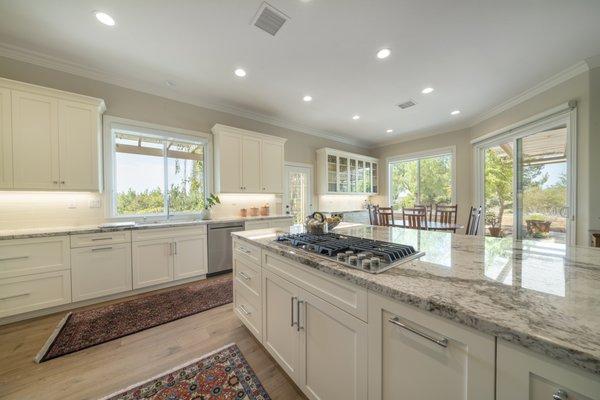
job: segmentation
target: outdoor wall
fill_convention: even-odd
[[[323,147],[329,147],[370,156],[371,150],[268,124],[254,120],[177,101],[78,76],[3,57],[0,57],[0,77],[44,86],[104,99],[107,109],[105,114],[120,117],[168,126],[210,133],[213,125],[217,123],[286,138],[285,153],[285,161],[308,163],[316,167],[316,150]],[[42,196],[35,193],[24,195],[17,195],[0,192],[0,229],[19,228],[17,227],[65,225],[99,223],[104,217],[104,201],[101,209],[88,209],[88,198],[97,198],[98,194],[89,194],[84,196],[74,195],[71,202],[68,195],[47,193]],[[236,196],[235,202],[215,211],[217,215],[235,211],[239,208],[272,201],[271,197],[259,200],[254,196],[246,202]],[[75,204],[76,208],[67,208],[70,203]],[[281,210],[280,203],[272,209]],[[23,211],[25,209],[27,218],[23,219]],[[281,195],[275,201],[281,202]],[[316,193],[315,186],[312,193]]]

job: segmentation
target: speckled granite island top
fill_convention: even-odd
[[[439,232],[359,225],[338,228],[334,232],[355,236],[411,245],[427,254],[418,261],[412,261],[380,274],[372,274],[342,266],[302,250],[274,242],[278,229],[267,229],[233,233],[238,237],[293,260],[399,301],[407,303],[478,330],[517,344],[596,374],[600,374],[600,249],[580,247],[566,247],[551,243],[465,236]],[[291,227],[291,232],[301,232],[301,227]]]
[[[205,225],[217,223],[234,222],[257,221],[275,219],[290,218],[289,216],[283,215],[269,215],[267,216],[245,217],[229,217],[217,218],[209,220],[176,220],[152,222],[142,223],[130,225],[110,225],[110,223],[102,225],[88,225],[74,226],[34,228],[7,230],[0,230],[0,240],[21,239],[67,235],[98,233],[122,231],[125,230],[137,230],[152,229],[171,228],[191,226]]]

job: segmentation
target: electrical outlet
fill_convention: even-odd
[[[89,208],[100,208],[101,206],[100,199],[91,199],[89,202]]]

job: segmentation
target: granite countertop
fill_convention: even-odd
[[[225,217],[208,220],[193,220],[189,221],[181,220],[162,221],[156,222],[138,223],[130,225],[121,225],[117,222],[98,225],[67,226],[59,227],[49,227],[7,230],[0,230],[0,240],[19,239],[67,235],[97,233],[131,230],[156,229],[162,228],[207,225],[213,223],[233,222],[256,221],[274,219],[288,218],[291,216],[283,215],[271,215],[267,216],[245,217]]]
[[[323,213],[328,214],[335,214],[354,213],[365,212],[368,210],[366,209],[354,209],[350,210],[334,211],[322,211]]]
[[[440,232],[360,225],[346,226],[342,223],[334,232],[355,236],[411,245],[427,254],[419,260],[409,262],[380,274],[372,274],[342,266],[334,261],[328,261],[303,250],[274,242],[278,229],[269,229],[235,232],[235,236],[283,256],[383,295],[411,305],[527,348],[555,359],[600,375],[600,249],[531,241],[468,236]],[[302,227],[294,226],[288,229],[294,233],[301,232]]]

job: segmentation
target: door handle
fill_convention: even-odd
[[[448,345],[448,339],[444,337],[440,338],[436,338],[428,334],[401,322],[397,316],[388,320],[391,323],[430,341],[431,341],[440,346],[446,348]]]
[[[291,327],[292,327],[297,323],[294,320],[294,300],[298,298],[294,296],[295,297],[291,297]]]
[[[243,313],[248,316],[249,315],[252,313],[248,311],[244,306],[245,305],[241,305],[239,306]]]
[[[301,329],[305,329],[304,328],[303,326],[300,326],[300,305],[301,303],[305,303],[305,301],[303,300],[298,299],[297,304],[297,324],[296,322],[297,331],[298,333]]]
[[[30,257],[28,256],[16,256],[14,257],[1,258],[0,261],[0,262],[4,261],[21,260],[27,259]]]
[[[251,280],[251,277],[247,275],[247,274],[242,271],[240,271],[239,274],[243,279],[247,280]]]

